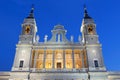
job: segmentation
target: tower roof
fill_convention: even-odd
[[[59,25],[54,26],[54,30],[65,30],[63,25],[57,24]]]
[[[84,19],[92,19],[88,14],[87,9],[85,4],[84,6]]]
[[[34,5],[32,5],[31,10],[27,18],[34,18]]]
[[[84,17],[82,23],[82,24],[93,23],[94,23],[94,21],[92,17],[90,17],[87,11],[86,5],[84,5]]]

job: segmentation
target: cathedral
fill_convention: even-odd
[[[92,17],[90,17],[87,11],[86,7],[84,7],[84,16],[82,22],[82,24],[80,30],[82,34],[82,36],[78,38],[78,42],[74,42],[74,38],[75,37],[71,36],[70,40],[66,38],[67,31],[64,26],[59,24],[54,26],[52,30],[51,29],[52,38],[48,40],[47,35],[45,35],[43,43],[39,41],[39,36],[35,34],[37,33],[37,28],[35,19],[34,14],[34,7],[32,7],[28,17],[25,18],[22,25],[22,30],[20,35],[19,36],[19,40],[17,45],[16,46],[16,51],[14,60],[13,65],[11,71],[7,72],[0,72],[0,80],[120,80],[120,72],[113,72],[107,71],[106,67],[104,64],[104,62],[102,54],[102,46],[99,40],[98,33],[97,35],[96,25]]]

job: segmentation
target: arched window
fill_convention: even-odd
[[[23,67],[24,61],[22,60],[20,60],[19,68],[22,68]]]
[[[99,67],[98,60],[94,60],[94,63],[95,67]]]
[[[56,42],[62,42],[62,35],[58,33],[56,36]]]

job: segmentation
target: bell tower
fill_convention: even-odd
[[[22,29],[21,33],[19,37],[19,41],[17,45],[16,44],[17,49],[16,47],[16,52],[14,60],[14,65],[13,63],[12,71],[29,71],[30,65],[30,60],[32,52],[32,47],[35,42],[36,42],[36,38],[35,40],[36,36],[37,29],[36,22],[34,16],[34,7],[32,6],[31,10],[28,17],[25,18],[23,24],[22,25]]]
[[[35,40],[37,29],[36,22],[34,16],[34,7],[32,7],[30,12],[28,16],[28,17],[25,18],[24,21],[22,25],[22,29],[21,34],[19,39],[19,43],[26,43],[27,45],[27,43],[31,44],[36,42],[36,38]]]
[[[88,65],[89,71],[101,71],[99,70],[103,71],[107,70],[106,69],[104,65],[102,54],[102,50],[101,45],[99,42],[98,35],[96,31],[96,25],[93,19],[91,19],[93,18],[89,16],[87,10],[85,6],[84,9],[84,17],[82,23],[81,29],[82,35],[82,41],[85,47],[86,47],[86,51],[88,59]]]

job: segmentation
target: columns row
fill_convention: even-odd
[[[74,51],[76,50],[70,50],[73,51],[69,53],[69,52],[68,50],[68,54],[70,54],[72,55],[67,58],[66,56],[67,56],[66,50],[62,50],[62,52],[61,53],[58,51],[57,53],[56,50],[52,50],[52,57],[51,61],[52,59],[52,64],[49,65],[53,67],[50,68],[54,69],[55,68],[59,68],[57,67],[62,68],[69,68],[65,66],[71,66],[72,64],[72,68],[78,68],[76,69],[81,68],[85,68],[85,55],[84,57],[85,53],[82,51],[84,50],[80,50],[76,51],[78,50]],[[40,50],[35,50],[33,60],[32,58],[33,62],[32,60],[33,64],[32,62],[33,66],[33,68],[36,68],[37,61],[39,61],[38,57],[37,59],[39,52],[38,51]],[[46,49],[47,50],[46,48],[43,53],[43,56],[39,58],[42,59],[42,67],[40,68],[46,68],[46,63],[47,55],[46,51],[47,53]],[[71,59],[72,60],[70,64],[69,63],[69,59]],[[58,55],[58,56],[56,59],[57,54],[63,54],[62,55]],[[68,60],[68,65],[67,63]]]

